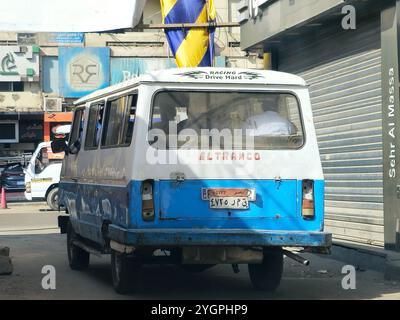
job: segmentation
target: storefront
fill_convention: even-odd
[[[38,144],[43,141],[43,131],[44,125],[42,112],[22,112],[18,113],[0,113],[0,162],[20,162],[25,163],[33,152]]]
[[[400,183],[395,179],[388,181],[387,167],[394,163],[383,155],[394,156],[395,151],[386,150],[391,144],[385,139],[388,124],[395,121],[386,119],[386,112],[382,104],[388,89],[385,83],[387,77],[383,61],[397,59],[397,55],[389,53],[398,51],[394,40],[397,34],[386,40],[383,37],[384,32],[396,25],[395,9],[396,1],[307,1],[292,1],[292,6],[288,6],[286,1],[265,1],[260,7],[242,8],[242,13],[250,9],[257,12],[255,16],[242,20],[241,39],[247,39],[242,49],[257,52],[261,54],[267,52],[271,58],[273,69],[297,74],[303,77],[310,86],[310,92],[321,157],[326,183],[325,212],[326,216],[325,223],[326,229],[332,231],[335,239],[382,246],[392,249],[400,249],[398,241],[400,209],[398,203],[393,203],[393,198],[398,196],[395,190]],[[349,15],[353,7],[355,9],[356,29],[343,28],[343,18]],[[274,28],[268,28],[268,20],[279,6],[279,13]],[[262,33],[255,37],[255,29]]]

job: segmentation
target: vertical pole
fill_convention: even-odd
[[[270,52],[264,52],[263,57],[263,69],[266,70],[272,70],[272,53]]]
[[[48,116],[47,118],[47,113],[45,113],[44,116],[44,141],[50,141],[50,122]]]
[[[263,59],[263,69],[266,70],[278,70],[278,51],[276,48],[272,47],[270,48],[264,48]]]
[[[383,153],[383,191],[384,213],[384,241],[386,249],[395,250],[400,250],[400,239],[399,235],[400,221],[400,132],[399,128],[400,124],[400,112],[399,59],[399,24],[400,0],[393,0],[392,6],[381,11],[381,38],[382,60],[382,105]]]

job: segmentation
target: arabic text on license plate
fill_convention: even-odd
[[[209,201],[210,205],[210,208],[217,209],[247,209],[249,208],[248,199],[244,197],[210,197]]]

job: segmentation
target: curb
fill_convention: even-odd
[[[32,228],[11,229],[7,229],[1,230],[0,228],[0,236],[4,236],[23,235],[29,235],[50,234],[60,234],[60,230],[58,227],[50,226],[52,227]]]
[[[400,253],[398,252],[387,250],[381,248],[358,244],[354,244],[350,242],[336,240],[333,243],[331,253],[331,258],[353,265],[362,269],[368,269],[380,272],[384,274],[384,279],[391,281],[400,281]]]
[[[389,253],[386,258],[385,265],[385,271],[384,276],[385,274],[385,280],[387,280],[400,281],[400,254],[398,253]]]
[[[10,208],[22,206],[36,206],[46,205],[47,207],[47,203],[42,201],[31,201],[29,202],[25,201],[21,202],[15,201],[16,202],[12,201],[7,203],[8,207]]]

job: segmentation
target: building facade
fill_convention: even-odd
[[[348,241],[386,247],[387,249],[400,250],[400,189],[398,151],[399,91],[398,45],[399,1],[290,0],[268,1],[250,1],[241,1],[239,6],[241,26],[242,50],[260,54],[267,53],[271,60],[271,68],[300,75],[306,80],[310,87],[310,92],[321,157],[326,181],[325,211],[326,215],[325,225],[327,230],[332,231],[336,240]]]
[[[163,30],[143,30],[139,26],[130,32],[112,33],[24,33],[0,32],[0,162],[22,159],[33,152],[38,143],[42,141],[47,130],[44,112],[50,114],[70,110],[74,100],[90,92],[131,78],[152,70],[174,67],[175,63],[170,50]],[[222,28],[215,31],[216,54],[215,65],[224,66],[258,68],[261,61],[255,56],[247,56],[240,50],[240,35],[239,28]],[[236,7],[240,0],[224,0],[215,2],[219,21],[236,21]],[[159,0],[148,0],[143,13],[142,24],[156,24],[162,22]]]
[[[10,156],[23,155],[34,147],[37,142],[43,137],[43,125],[42,104],[40,90],[40,51],[39,47],[34,45],[28,46],[22,45],[18,45],[16,41],[6,43],[9,39],[3,39],[6,45],[0,45],[0,149],[6,154]]]

